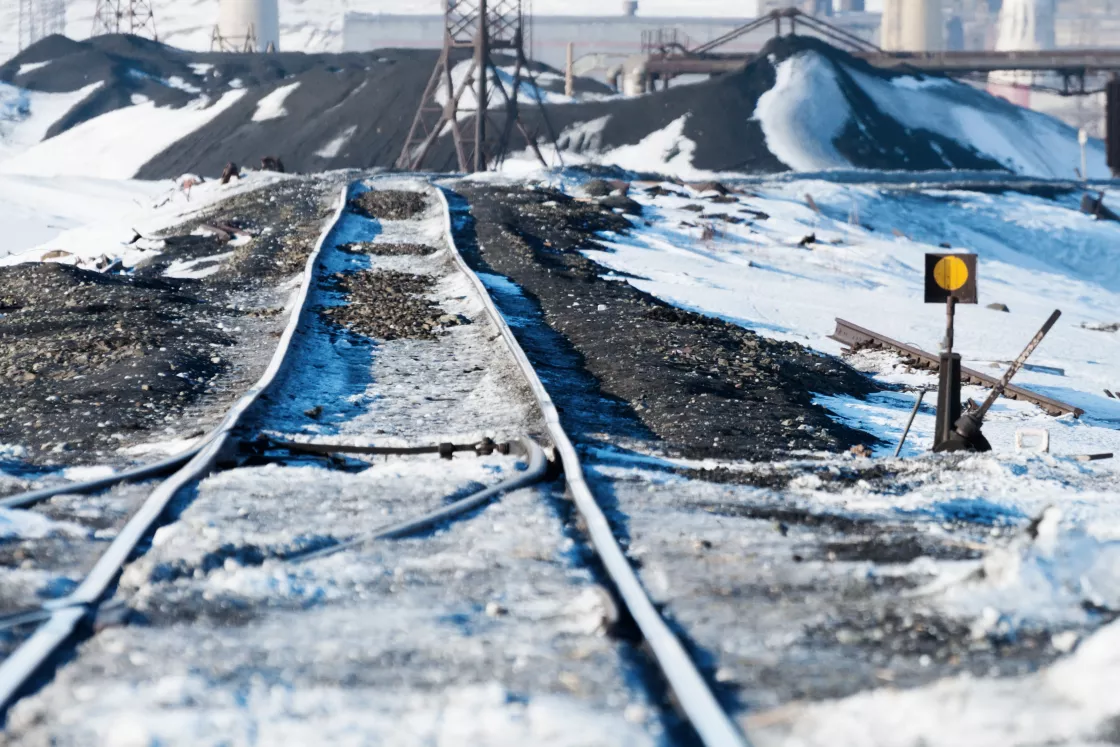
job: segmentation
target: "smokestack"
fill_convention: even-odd
[[[1052,49],[1055,45],[1055,0],[1005,0],[1000,11],[999,20],[999,34],[996,46],[997,50],[1003,51]]]
[[[239,51],[249,48],[255,52],[279,51],[279,23],[278,0],[219,0],[219,20],[216,32],[220,39],[222,48],[234,49]]]
[[[944,49],[944,28],[940,0],[884,0],[880,37],[880,45],[884,50],[903,51],[940,51]]]
[[[638,10],[638,0],[623,0],[623,16],[635,17]]]

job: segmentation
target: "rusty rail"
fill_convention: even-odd
[[[919,367],[937,371],[940,365],[939,356],[879,334],[842,319],[836,318],[837,328],[830,338],[854,349],[864,347],[892,350]],[[1007,385],[1003,395],[1011,399],[1026,401],[1037,405],[1051,415],[1057,416],[1071,414],[1076,418],[1085,413],[1082,409],[1040,394],[1035,393],[1014,385]],[[997,378],[962,366],[962,382],[993,387],[999,382]]]

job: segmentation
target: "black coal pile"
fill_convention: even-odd
[[[98,81],[103,85],[49,130],[49,137],[99,115],[130,105],[138,94],[166,107],[182,107],[204,95],[212,102],[235,90],[245,90],[241,98],[205,125],[170,146],[139,169],[138,178],[172,178],[186,172],[219,175],[227,162],[256,166],[269,157],[280,158],[289,171],[308,173],[341,168],[393,167],[407,139],[419,102],[437,61],[436,50],[381,50],[365,53],[319,54],[287,53],[254,55],[187,52],[133,36],[109,35],[78,42],[54,35],[32,46],[0,68],[0,79],[28,89],[54,92],[73,91]],[[563,150],[594,153],[634,144],[686,116],[682,135],[695,144],[692,166],[713,171],[776,172],[788,170],[768,148],[759,122],[752,119],[759,97],[775,85],[777,64],[800,52],[816,52],[833,62],[838,84],[854,114],[833,144],[855,167],[890,170],[1003,169],[1000,164],[949,138],[922,129],[909,129],[880,111],[847,71],[856,70],[883,78],[893,77],[815,38],[794,36],[771,40],[754,62],[737,72],[692,85],[682,85],[644,96],[541,106],[522,104],[527,130],[543,142],[555,133]],[[258,103],[277,88],[299,83],[283,102],[286,115],[253,122]],[[445,134],[429,151],[428,168],[439,171],[455,170],[457,162],[451,137]],[[610,89],[592,80],[579,79],[577,93],[606,93]],[[647,171],[656,172],[665,165],[653,157]],[[543,76],[553,87],[560,76]],[[20,73],[24,65],[48,63]],[[491,127],[492,138],[503,128]]]
[[[557,131],[572,133],[561,138],[561,147],[575,151],[607,150],[636,143],[687,115],[681,135],[696,144],[691,165],[710,171],[779,172],[789,169],[769,151],[759,121],[752,119],[760,96],[776,84],[776,66],[797,53],[816,52],[831,61],[840,87],[854,116],[834,142],[837,151],[858,168],[886,170],[1006,169],[1000,164],[932,131],[908,129],[879,110],[846,70],[854,69],[886,80],[901,75],[880,70],[814,37],[790,36],[772,39],[745,69],[692,85],[681,85],[646,96],[547,108],[547,124],[539,112],[529,109],[530,130],[545,131],[549,125]],[[578,124],[606,119],[592,134],[579,134]],[[655,172],[660,164],[650,163],[649,170]]]
[[[41,92],[72,92],[99,81],[103,85],[61,119],[47,133],[48,138],[102,114],[132,105],[134,96],[143,96],[161,107],[182,107],[204,95],[213,101],[234,90],[245,90],[243,97],[202,128],[175,143],[139,170],[137,178],[173,178],[185,173],[220,174],[227,162],[256,167],[268,156],[281,159],[287,171],[309,173],[342,168],[393,167],[401,152],[422,96],[438,58],[438,50],[387,49],[364,53],[316,54],[285,52],[270,54],[233,54],[190,52],[131,35],[105,35],[78,42],[58,35],[39,41],[0,67],[0,81]],[[258,102],[277,88],[300,83],[284,101],[285,116],[253,123]],[[454,161],[450,140],[433,151],[433,166],[448,169]],[[610,88],[587,79],[577,79],[577,92],[609,93]],[[561,75],[541,80],[542,89],[563,85]],[[48,63],[20,73],[24,65]],[[556,72],[534,63],[536,71]]]
[[[0,442],[38,445],[39,451],[58,453],[115,446],[114,433],[141,431],[161,426],[167,416],[180,416],[226,367],[220,351],[235,342],[206,317],[209,310],[200,300],[168,282],[102,274],[52,263],[18,265],[0,270],[0,374],[8,393],[0,404]]]

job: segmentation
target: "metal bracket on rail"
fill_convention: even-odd
[[[397,447],[336,444],[317,442],[293,442],[264,437],[254,441],[241,443],[241,452],[262,455],[271,450],[281,450],[298,453],[328,456],[339,454],[402,456],[437,454],[444,459],[451,460],[456,453],[471,452],[479,456],[487,456],[497,453],[504,455],[510,454],[518,445],[507,442],[499,443],[488,437],[474,444],[457,444],[446,442],[428,446]]]

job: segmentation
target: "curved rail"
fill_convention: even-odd
[[[203,447],[199,446],[152,464],[138,467],[123,472],[92,480],[47,487],[13,495],[0,499],[0,508],[22,508],[48,499],[58,495],[93,493],[123,482],[143,480],[173,471],[190,461]]]
[[[446,238],[455,262],[477,291],[488,313],[533,391],[564,468],[565,478],[573,499],[586,524],[591,541],[617,591],[642,633],[684,712],[707,747],[748,747],[748,740],[722,708],[681,643],[657,611],[616,539],[604,513],[588,486],[575,448],[562,426],[557,409],[537,373],[480,279],[463,258],[456,247],[450,207],[442,190],[433,185],[444,210]]]
[[[187,464],[158,486],[128,522],[80,585],[71,594],[43,605],[51,617],[27,640],[0,665],[0,712],[5,711],[32,676],[76,629],[79,623],[92,613],[142,539],[157,522],[174,496],[185,487],[209,474],[220,456],[235,445],[232,434],[244,414],[274,382],[284,367],[293,338],[302,323],[320,254],[327,240],[335,231],[345,211],[350,190],[349,182],[343,189],[338,207],[330,223],[321,234],[305,265],[301,289],[291,315],[267,369],[258,381],[228,410],[226,415]]]

